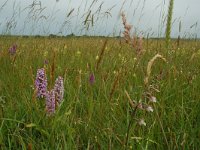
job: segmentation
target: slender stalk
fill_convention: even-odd
[[[136,111],[138,107],[138,104],[134,109],[131,114],[131,121],[130,119],[129,124],[127,130],[125,144],[125,150],[127,150],[128,146],[129,136],[130,131],[133,121],[133,119],[136,113]]]
[[[130,131],[133,121],[134,116],[136,115],[136,111],[138,107],[138,103],[135,107],[135,105],[131,99],[127,91],[125,89],[125,93],[128,99],[130,105],[133,111],[132,110],[131,116],[131,120],[129,122],[126,134],[125,146],[125,150],[127,150],[128,146],[129,136]]]
[[[96,64],[96,69],[97,71],[102,60],[105,50],[107,45],[108,39],[106,39],[102,48],[100,54],[99,58]]]
[[[170,149],[169,146],[165,132],[163,127],[162,123],[158,114],[158,112],[155,106],[154,104],[154,106],[155,112],[159,123],[164,137],[165,141],[166,144],[168,149]]]
[[[118,82],[119,81],[121,76],[120,77],[121,73],[120,72],[118,73],[117,74],[113,83],[112,87],[109,98],[109,101],[111,101],[114,93],[117,86]]]

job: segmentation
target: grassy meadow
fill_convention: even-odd
[[[177,40],[172,40],[169,48],[166,49],[165,40],[149,39],[143,40],[143,46],[144,52],[137,56],[133,47],[125,43],[124,39],[120,38],[86,37],[53,38],[43,37],[38,38],[32,37],[27,38],[21,37],[17,37],[1,36],[0,42],[0,149],[26,149],[31,150],[50,149],[54,150],[65,149],[139,149],[198,149],[200,146],[200,78],[200,41],[196,40],[181,40],[178,46]],[[57,76],[62,76],[64,80],[64,97],[61,104],[52,115],[47,115],[45,107],[45,99],[37,97],[35,93],[35,79],[38,68],[45,68],[48,84],[48,90],[52,88]],[[17,44],[17,49],[14,55],[9,54],[8,50],[13,44]],[[153,97],[156,98],[155,104],[149,100]],[[92,84],[90,79],[91,73],[94,77]],[[151,110],[143,109],[150,105]],[[141,104],[146,106],[139,107]],[[159,57],[155,57],[158,53]]]

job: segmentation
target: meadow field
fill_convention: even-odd
[[[169,48],[166,49],[164,40],[160,39],[143,39],[143,50],[142,54],[137,55],[134,48],[125,42],[124,38],[92,37],[56,37],[52,38],[46,37],[24,37],[16,36],[12,37],[8,36],[0,36],[0,43],[0,149],[26,149],[31,150],[50,149],[54,150],[59,149],[136,149],[199,149],[200,145],[200,64],[200,40],[180,40],[178,45],[177,40],[172,40]],[[48,108],[45,104],[46,98],[37,95],[36,82],[37,71],[42,68],[45,70],[45,76],[48,82],[47,89],[48,91],[52,89],[58,76],[63,77],[64,93],[62,101],[56,106],[55,111],[48,113]],[[10,51],[14,44],[15,52]]]

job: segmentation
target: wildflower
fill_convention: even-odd
[[[56,101],[60,104],[62,102],[64,94],[64,89],[63,78],[60,76],[56,79],[54,88]]]
[[[38,68],[35,82],[35,87],[37,91],[37,97],[41,97],[42,98],[46,95],[47,89],[47,78],[45,74],[45,69],[43,68],[39,69]]]
[[[17,49],[17,45],[15,43],[13,46],[9,48],[9,52],[12,56],[13,55],[15,54]]]
[[[150,102],[156,103],[157,101],[156,97],[152,96],[150,98]]]
[[[90,84],[94,84],[95,80],[95,77],[93,73],[92,73],[89,78],[89,80]]]
[[[145,119],[140,119],[138,122],[139,125],[142,126],[146,126],[146,124],[144,120]]]
[[[49,115],[51,115],[51,114],[55,113],[55,105],[56,107],[55,100],[55,92],[53,88],[52,90],[47,92],[46,97],[46,110]]]
[[[146,109],[147,112],[153,112],[153,108],[151,106],[147,106]]]

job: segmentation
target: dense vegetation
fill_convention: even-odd
[[[135,54],[135,49],[131,46],[125,43],[124,39],[116,38],[75,37],[67,38],[46,38],[0,37],[0,117],[0,149],[110,149],[198,149],[200,146],[200,78],[200,42],[192,40],[181,40],[177,46],[177,41],[171,41],[171,46],[166,49],[164,40],[157,40],[147,39],[143,41],[143,53],[139,55]],[[57,76],[62,76],[64,79],[64,98],[61,104],[52,115],[48,115],[45,108],[45,98],[37,98],[35,95],[35,79],[38,68],[45,68],[48,82],[48,90],[52,88]],[[9,48],[16,44],[16,53],[9,53]],[[139,104],[150,106],[150,110],[135,106]],[[156,96],[157,103],[152,103],[149,99]],[[160,57],[154,58],[158,53]],[[143,118],[143,123],[138,121]],[[148,82],[145,80],[148,75]],[[91,82],[91,74],[93,77]]]

